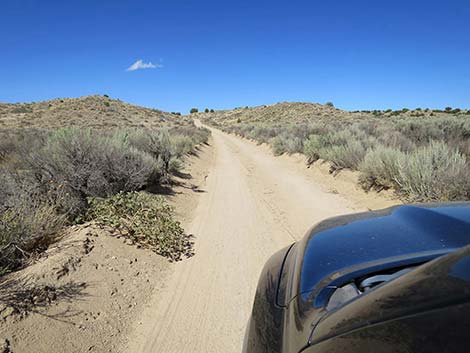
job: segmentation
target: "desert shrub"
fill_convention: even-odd
[[[197,108],[193,108],[191,109],[190,110],[190,114],[197,113],[198,111],[198,109]]]
[[[31,256],[43,250],[57,238],[58,231],[61,229],[65,221],[64,217],[58,214],[54,206],[36,202],[19,195],[20,199],[16,199],[15,205],[0,213],[0,276],[19,267]]]
[[[141,245],[148,247],[157,253],[168,258],[172,261],[180,260],[182,256],[190,256],[193,254],[190,236],[186,235],[179,222],[174,219],[174,212],[172,207],[168,205],[162,197],[141,192],[122,193],[122,192],[106,199],[94,198],[89,199],[90,207],[86,215],[86,220],[94,220],[99,224],[112,227],[120,231],[124,236]]]
[[[334,107],[334,106],[333,102],[328,102],[326,103],[325,104],[325,105],[330,107]]]
[[[149,155],[157,162],[154,166],[153,182],[158,183],[162,181],[166,181],[168,178],[168,164],[172,156],[172,147],[171,138],[167,130],[156,131],[150,130],[141,130],[143,129],[127,132],[123,135],[115,135],[113,136],[125,144],[127,143],[131,146],[139,151]]]
[[[288,154],[299,153],[303,151],[303,140],[298,137],[295,136],[292,136],[284,138],[284,143],[285,149]]]
[[[411,151],[416,148],[416,144],[408,137],[398,131],[387,125],[382,126],[378,126],[375,130],[374,134],[376,135],[377,141],[379,146],[381,145],[402,151]]]
[[[273,138],[270,141],[271,148],[274,154],[274,155],[278,156],[281,155],[286,152],[286,147],[284,143],[284,139],[281,136],[277,136]]]
[[[399,161],[399,170],[396,180],[400,190],[408,199],[415,201],[448,200],[468,199],[470,197],[469,166],[464,155],[455,149],[452,149],[443,142],[432,141],[429,145],[421,147],[408,154]]]
[[[124,192],[132,192],[164,182],[168,177],[169,172],[178,172],[182,167],[182,162],[178,157],[192,149],[196,144],[207,141],[210,131],[193,127],[177,127],[171,134],[167,131],[135,130],[120,132],[102,132],[72,128],[51,132],[29,129],[9,131],[0,131],[0,216],[0,276],[21,266],[27,259],[43,250],[56,239],[58,232],[64,225],[85,220],[90,200],[98,200],[121,193],[115,200],[126,200],[129,212],[142,212],[141,216],[134,214],[126,218],[123,209],[112,204],[124,224],[127,219],[132,219],[132,228],[144,234],[146,243],[160,253],[172,259],[177,259],[182,253],[190,254],[190,242],[184,234],[178,235],[180,231],[179,225],[171,219],[172,210],[160,201],[151,201],[143,196],[122,196]],[[152,217],[153,210],[135,208],[137,204],[156,208],[159,214],[149,220],[141,217]],[[158,227],[145,233],[143,229],[146,225]],[[174,148],[178,141],[184,141],[184,148]]]
[[[183,162],[177,157],[172,157],[169,162],[168,166],[169,172],[174,174],[180,172],[183,167]]]
[[[174,128],[169,131],[170,138],[174,138],[178,136],[183,136],[190,137],[194,144],[198,144],[205,143],[209,140],[210,132],[207,128],[197,128],[194,124],[193,126],[189,126]]]
[[[304,151],[303,151],[307,158],[309,164],[314,162],[320,158],[319,150],[322,148],[324,144],[322,140],[322,136],[312,134],[308,139],[308,140],[304,142]]]
[[[68,200],[75,200],[71,204],[63,205],[63,212],[75,216],[86,208],[86,199],[90,196],[106,197],[121,191],[128,191],[139,190],[153,180],[161,177],[161,172],[151,155],[130,146],[127,139],[117,135],[109,137],[102,137],[88,130],[70,129],[63,129],[52,133],[45,145],[41,149],[31,152],[28,157],[29,168],[46,190],[45,193],[52,193],[63,190],[71,196]]]
[[[177,135],[171,139],[171,151],[172,155],[179,157],[183,156],[192,152],[196,144],[195,143],[191,138],[187,136]]]
[[[378,190],[391,188],[397,185],[395,180],[399,172],[399,163],[404,159],[404,153],[394,148],[379,145],[374,148],[367,151],[362,162],[358,165],[358,169],[361,173],[359,179],[361,185],[367,190],[373,188]]]
[[[347,168],[356,169],[364,157],[366,153],[366,149],[359,141],[351,140],[344,143],[345,144],[334,145],[320,149],[319,153],[322,158],[331,162],[334,169],[338,169]]]

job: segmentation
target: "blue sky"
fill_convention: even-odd
[[[191,107],[220,109],[291,101],[334,102],[337,107],[351,110],[424,107],[439,108],[447,106],[470,108],[470,1],[441,1],[361,1],[268,1],[178,0],[158,1],[84,0],[76,1],[2,0],[0,14],[0,102],[36,101],[58,97],[72,97],[93,94],[106,94],[132,103],[173,111],[187,112]],[[126,70],[139,60],[157,67]]]

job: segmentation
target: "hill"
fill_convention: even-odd
[[[14,104],[0,103],[0,128],[6,129],[17,128],[44,128],[53,129],[67,126],[86,127],[105,129],[124,127],[149,128],[173,127],[188,124],[192,124],[190,119],[173,114],[134,105],[104,96],[95,95],[76,98],[59,98],[47,101]]]
[[[273,105],[196,114],[198,118],[225,131],[263,143],[269,143],[275,155],[299,153],[305,153],[309,165],[318,160],[330,162],[332,174],[344,169],[349,169],[360,172],[359,182],[364,189],[394,189],[400,197],[407,201],[435,201],[466,200],[470,199],[470,142],[470,111],[448,107],[443,110],[416,109],[361,111],[349,112],[334,108],[332,105],[323,105],[311,103],[279,103]]]
[[[363,121],[372,118],[404,119],[411,118],[419,118],[446,117],[460,115],[468,115],[470,111],[466,110],[447,108],[444,110],[436,110],[418,108],[413,110],[406,109],[398,110],[375,110],[349,111],[342,110],[328,104],[324,105],[316,103],[296,102],[282,102],[276,104],[251,107],[242,107],[231,110],[222,110],[211,113],[197,113],[196,115],[202,120],[219,125],[228,125],[244,123],[312,123],[325,120],[329,121],[334,120],[354,120]]]

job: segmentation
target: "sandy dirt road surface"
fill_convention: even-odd
[[[351,202],[313,182],[306,173],[301,173],[286,160],[274,157],[266,150],[246,140],[212,129],[214,154],[204,189],[188,231],[196,237],[196,256],[176,264],[174,275],[147,311],[146,316],[136,329],[138,333],[126,351],[139,352],[179,353],[202,352],[232,353],[241,351],[245,327],[249,316],[259,274],[266,260],[276,251],[302,237],[313,224],[326,218],[359,210]]]

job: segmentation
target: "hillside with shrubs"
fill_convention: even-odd
[[[28,128],[51,129],[65,127],[87,127],[99,129],[122,128],[122,127],[149,128],[173,127],[189,123],[189,119],[181,117],[179,113],[169,113],[154,109],[133,105],[117,99],[113,99],[106,95],[100,96],[96,95],[76,98],[59,98],[47,101],[9,104],[0,102],[0,128]]]
[[[299,153],[305,154],[308,164],[326,161],[330,163],[332,173],[346,168],[360,172],[360,185],[366,190],[376,190],[391,189],[404,201],[445,201],[470,199],[470,111],[448,107],[442,110],[421,109],[383,110],[349,112],[337,109],[330,103],[324,105],[308,103],[278,103],[280,104],[250,108],[246,107],[206,114],[199,112],[199,118],[209,124],[240,136],[270,145],[275,155]]]
[[[208,142],[209,130],[196,127],[190,119],[177,115],[135,106],[105,97],[94,96],[74,99],[60,99],[44,102],[24,104],[0,104],[0,276],[23,266],[31,258],[39,254],[60,237],[61,231],[65,226],[91,221],[121,230],[125,236],[145,247],[149,248],[173,261],[191,254],[191,243],[178,222],[174,219],[173,210],[158,193],[164,187],[171,186],[172,175],[179,172],[187,155],[193,153],[199,144]]]

